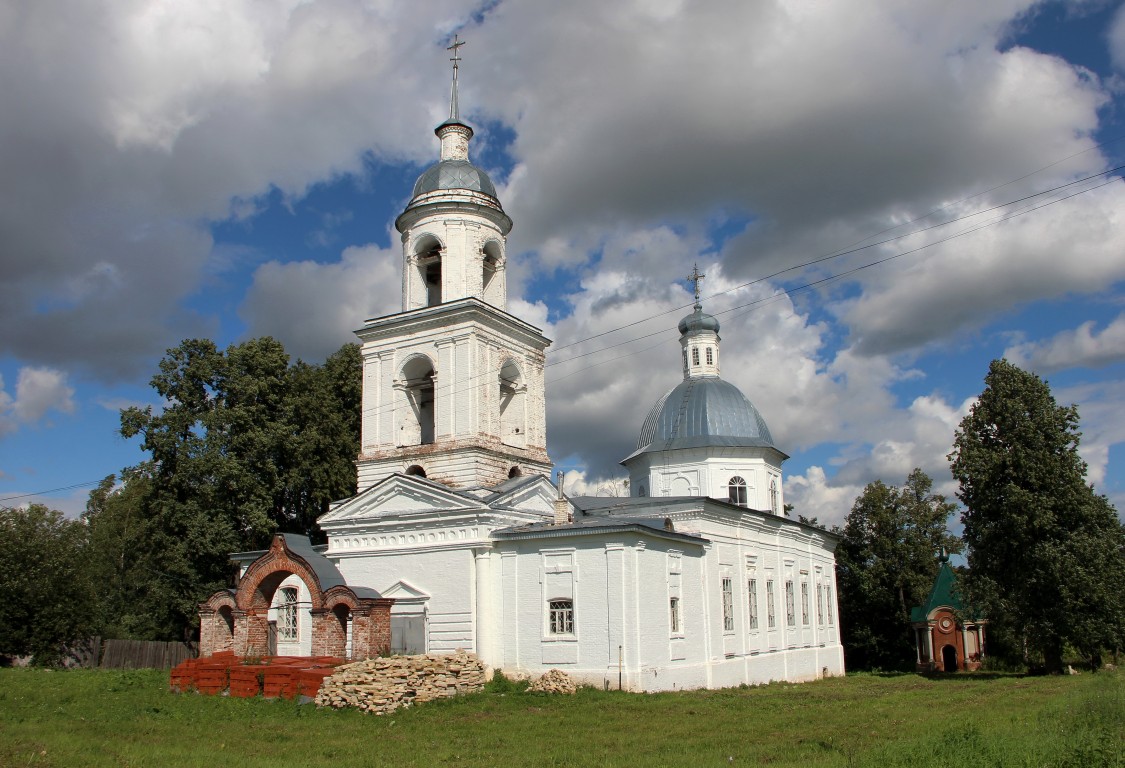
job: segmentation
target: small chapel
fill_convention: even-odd
[[[474,653],[490,668],[512,675],[537,675],[557,667],[581,683],[649,691],[807,680],[844,673],[837,608],[833,533],[783,516],[782,464],[788,457],[775,443],[764,419],[741,391],[721,378],[719,321],[702,310],[698,269],[693,271],[696,305],[679,324],[681,359],[669,361],[670,391],[655,404],[641,426],[634,451],[621,462],[629,474],[630,497],[567,496],[561,473],[553,484],[547,446],[544,367],[549,340],[536,327],[506,312],[506,238],[513,226],[488,175],[468,159],[473,130],[459,115],[458,48],[455,40],[449,118],[436,127],[441,157],[417,179],[411,199],[395,223],[402,240],[402,311],[366,320],[356,332],[362,344],[362,432],[357,495],[334,503],[318,521],[328,544],[313,547],[303,535],[278,534],[267,551],[236,553],[239,582],[201,604],[201,653],[359,657],[385,653]]]

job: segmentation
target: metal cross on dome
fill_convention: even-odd
[[[693,264],[693,271],[686,279],[693,284],[695,304],[698,308],[700,304],[700,283],[705,278],[705,274],[699,272],[697,264]]]
[[[457,77],[458,63],[461,59],[459,55],[459,48],[464,45],[467,41],[460,41],[459,36],[455,33],[454,42],[446,49],[454,52],[453,55],[449,60],[453,62],[454,80]]]

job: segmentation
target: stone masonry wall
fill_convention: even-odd
[[[483,690],[485,679],[484,664],[474,655],[461,650],[451,655],[432,655],[400,656],[370,659],[342,666],[323,682],[316,698],[316,705],[339,708],[354,707],[375,714],[386,714],[402,706]]]

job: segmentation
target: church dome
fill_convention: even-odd
[[[705,331],[718,332],[720,327],[719,321],[714,316],[704,313],[701,307],[697,305],[693,314],[685,317],[679,322],[678,329],[681,335],[699,331]]]
[[[638,453],[652,451],[715,446],[776,448],[767,425],[757,410],[737,387],[717,377],[685,379],[656,403],[645,420],[637,443]]]
[[[450,159],[440,161],[425,171],[416,182],[413,193],[415,198],[428,193],[443,190],[467,190],[479,192],[494,198],[497,197],[495,187],[486,173],[471,164],[468,160],[458,159]]]

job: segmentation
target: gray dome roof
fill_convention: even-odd
[[[719,321],[713,316],[702,312],[702,308],[697,305],[694,312],[690,315],[684,318],[679,322],[678,329],[681,335],[695,331],[712,331],[718,333],[720,326]]]
[[[443,160],[432,166],[423,173],[416,182],[413,193],[414,197],[439,190],[462,189],[480,192],[495,198],[496,190],[488,175],[465,160]]]
[[[776,447],[765,421],[752,404],[737,387],[717,377],[688,378],[674,388],[655,404],[645,421],[638,440],[637,453],[652,451],[712,446],[749,447]]]

